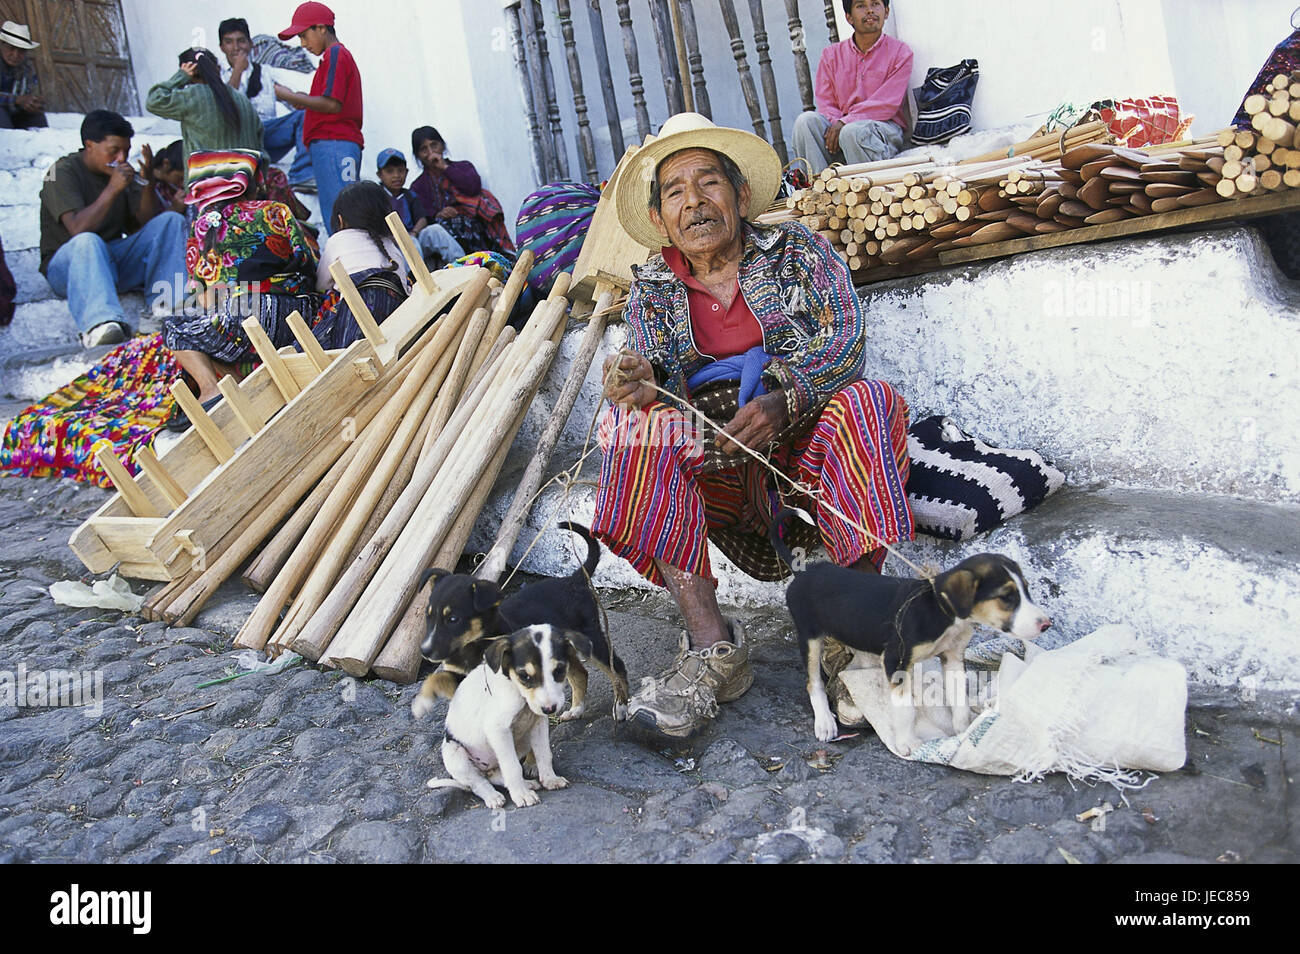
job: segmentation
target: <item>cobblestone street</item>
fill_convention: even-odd
[[[0,707],[0,862],[258,862],[296,861],[887,862],[1294,862],[1298,859],[1293,756],[1300,730],[1294,695],[1262,694],[1254,701],[1194,684],[1187,719],[1189,765],[1122,799],[1111,787],[1074,785],[1061,775],[1030,785],[899,760],[871,734],[825,746],[817,743],[784,608],[747,615],[757,673],[754,687],[693,744],[653,748],[615,730],[608,682],[594,673],[587,717],[552,729],[555,763],[572,786],[542,795],[540,806],[492,813],[464,792],[427,790],[424,780],[443,773],[439,752],[443,703],[428,721],[413,721],[409,707],[418,687],[360,680],[302,665],[274,674],[254,674],[200,689],[235,670],[229,640],[253,602],[234,582],[191,628],[173,628],[104,610],[73,610],[53,604],[47,587],[83,572],[65,544],[69,533],[107,497],[104,491],[66,481],[6,478],[0,482],[0,668],[9,672],[90,671],[102,674],[102,708]],[[663,598],[604,592],[614,639],[635,684],[670,661],[681,625]],[[1116,809],[1101,820],[1078,822],[1075,815],[1109,801]]]

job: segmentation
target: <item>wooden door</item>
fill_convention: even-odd
[[[0,19],[28,24],[34,41],[41,46],[30,52],[39,74],[42,92],[49,111],[84,113],[97,108],[107,108],[126,115],[138,114],[140,106],[132,72],[120,0],[0,0]]]

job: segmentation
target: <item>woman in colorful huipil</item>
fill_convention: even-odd
[[[234,150],[222,152],[195,152],[189,160],[187,200],[198,212],[186,249],[186,263],[194,292],[187,301],[186,314],[168,319],[164,326],[165,341],[198,386],[200,400],[208,407],[220,398],[217,383],[227,372],[241,378],[257,355],[241,324],[248,316],[255,316],[277,349],[295,341],[286,319],[295,310],[310,319],[321,301],[313,282],[319,253],[285,204],[265,199],[259,152]],[[189,424],[182,420],[176,423],[182,429]]]

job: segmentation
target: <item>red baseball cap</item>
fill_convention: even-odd
[[[332,10],[323,3],[315,2],[304,2],[298,6],[294,13],[292,23],[278,34],[279,39],[288,40],[301,34],[313,26],[318,25],[335,26],[335,16]]]

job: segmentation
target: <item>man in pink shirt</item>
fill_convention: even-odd
[[[794,152],[808,160],[815,174],[834,162],[854,164],[885,159],[897,154],[904,146],[904,104],[910,80],[914,54],[906,44],[882,32],[890,11],[889,0],[842,0],[846,16],[855,33],[850,38],[825,48],[819,61],[815,89],[818,111],[803,112],[796,120],[793,132]]]

